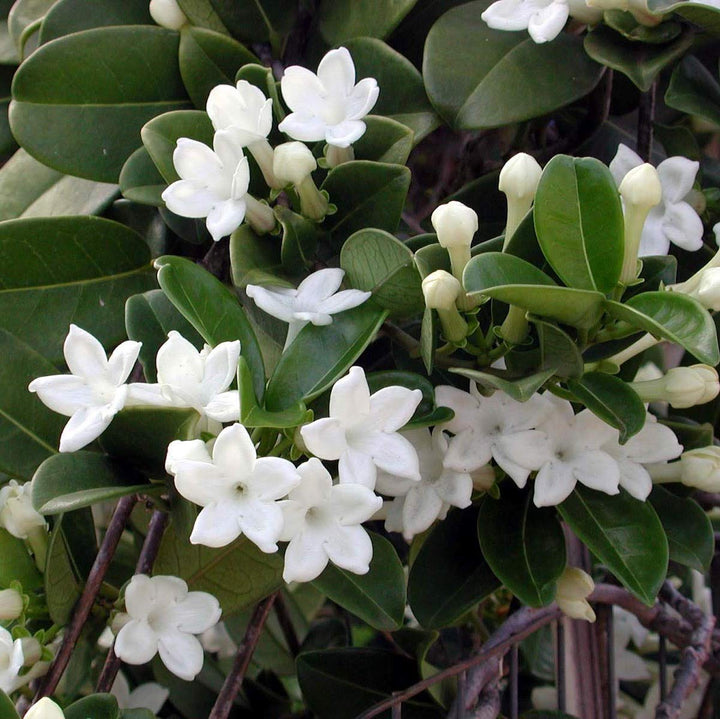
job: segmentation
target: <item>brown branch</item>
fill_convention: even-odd
[[[240,645],[231,671],[228,675],[219,693],[208,719],[227,719],[232,709],[234,701],[240,690],[249,664],[266,621],[277,595],[277,592],[264,599],[256,606],[245,633],[243,640]]]
[[[653,139],[653,126],[655,111],[656,91],[657,81],[654,81],[649,90],[641,94],[638,110],[637,139],[637,153],[645,162],[649,162],[652,153]]]
[[[60,648],[33,701],[52,695],[70,659],[72,652],[92,609],[106,573],[111,562],[129,517],[137,501],[137,496],[131,495],[120,499],[110,522],[80,598],[75,607],[71,621],[64,634]]]
[[[299,653],[301,646],[290,615],[288,609],[287,604],[282,592],[278,592],[275,598],[274,609],[279,624],[289,651],[292,657],[296,657]]]
[[[135,574],[149,574],[155,561],[168,520],[168,514],[159,510],[155,510],[150,520],[147,534],[142,547],[135,570]],[[100,693],[110,692],[121,665],[121,661],[114,652],[114,647],[111,647],[106,658],[104,665],[97,683],[96,691]]]

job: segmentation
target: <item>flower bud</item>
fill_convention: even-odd
[[[712,267],[704,270],[701,274],[696,298],[707,310],[720,311],[720,267]]]
[[[685,408],[709,402],[717,396],[720,391],[720,385],[717,370],[707,365],[700,364],[687,367],[677,367],[670,370],[665,377],[666,399],[673,408]]]
[[[459,281],[452,275],[444,270],[437,270],[426,277],[422,282],[422,289],[427,307],[438,310],[442,309],[447,310],[455,307],[455,302],[457,298],[462,291],[462,287]]]
[[[32,637],[26,637],[21,639],[25,667],[31,667],[41,660],[42,656],[42,646],[36,638]]]
[[[33,508],[31,497],[31,481],[20,486],[16,480],[12,480],[0,489],[0,527],[6,529],[9,533],[18,538],[27,540],[30,534],[38,528],[45,528],[46,523],[42,515]]]
[[[713,445],[684,452],[680,459],[680,481],[685,485],[709,492],[720,492],[720,447]]]
[[[498,187],[506,195],[508,207],[505,233],[504,250],[517,228],[531,207],[542,173],[542,168],[533,157],[525,153],[518,153],[505,163],[500,173]]]
[[[161,26],[173,30],[178,30],[188,22],[188,19],[175,0],[150,0],[149,9],[150,14],[155,22]]]
[[[594,622],[596,618],[595,613],[586,599],[592,592],[595,586],[591,577],[584,571],[576,567],[567,567],[557,581],[556,602],[563,613],[572,618]]]
[[[317,168],[317,162],[311,151],[304,143],[295,141],[282,144],[274,148],[273,163],[273,171],[278,178],[287,184],[298,185]]]
[[[23,597],[16,589],[5,589],[0,591],[0,621],[12,621],[20,617],[24,608],[24,602]]]
[[[25,715],[25,719],[64,719],[64,714],[61,708],[53,701],[47,697],[44,697],[31,707]]]
[[[458,281],[462,281],[462,274],[471,257],[471,245],[473,237],[478,228],[478,217],[475,211],[458,201],[452,201],[436,208],[431,216],[431,222],[436,232],[439,244],[448,251],[454,276]]]

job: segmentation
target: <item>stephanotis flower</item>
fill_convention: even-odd
[[[679,156],[666,159],[658,165],[657,170],[662,188],[662,200],[650,210],[643,228],[638,256],[661,255],[667,254],[671,243],[689,251],[696,251],[702,247],[703,225],[697,213],[685,199],[692,189],[700,163]],[[609,165],[610,170],[618,185],[630,170],[643,164],[642,159],[628,147],[621,143],[615,157]]]
[[[286,582],[296,581],[303,582],[311,581],[320,575],[329,561],[340,567],[356,574],[366,574],[369,570],[369,563],[372,557],[372,544],[369,536],[361,524],[371,518],[382,505],[382,499],[374,494],[372,490],[358,484],[343,484],[333,485],[331,476],[318,459],[312,458],[296,468],[302,482],[290,492],[287,500],[280,502],[284,518],[284,527],[280,539],[289,543],[285,553],[283,577]]]
[[[331,392],[328,416],[301,427],[301,435],[309,451],[322,459],[339,460],[339,482],[344,483],[358,483],[372,490],[375,486],[378,468],[391,474],[417,481],[421,479],[418,457],[413,445],[397,431],[409,421],[422,399],[422,391],[398,386],[385,387],[371,395],[362,367],[352,367],[347,375],[336,382]]]
[[[281,91],[286,104],[292,111],[279,125],[279,129],[294,139],[309,142],[324,140],[331,146],[347,148],[364,134],[366,126],[362,120],[374,106],[379,94],[379,89],[375,78],[365,78],[355,85],[355,67],[349,51],[343,47],[328,52],[321,61],[316,74],[301,66],[291,66],[286,69],[281,81]]]
[[[12,636],[8,630],[0,626],[0,689],[9,695],[24,683],[19,677],[19,673],[24,663],[24,658],[21,639],[15,639],[13,642]]]
[[[303,280],[296,289],[272,286],[264,287],[256,285],[248,285],[246,289],[247,293],[263,311],[289,324],[285,347],[289,346],[303,327],[309,323],[316,325],[328,325],[332,323],[332,315],[359,306],[370,297],[371,293],[353,289],[338,291],[345,273],[340,268],[326,268],[313,273]]]
[[[40,377],[31,382],[28,389],[37,393],[42,402],[54,411],[70,417],[61,435],[59,447],[61,452],[72,452],[80,449],[99,437],[110,424],[113,418],[125,405],[128,389],[125,383],[137,359],[141,344],[133,341],[126,341],[120,344],[108,359],[104,349],[98,340],[86,331],[72,324],[64,344],[64,356],[71,374]]]
[[[33,532],[46,527],[46,522],[43,516],[34,509],[32,502],[32,482],[27,482],[21,485],[15,480],[11,480],[0,488],[0,527],[8,531],[12,535],[25,541]]]
[[[186,582],[174,576],[158,576],[134,575],[125,591],[125,604],[128,618],[118,633],[114,645],[115,652],[122,661],[135,665],[148,663],[158,652],[165,666],[175,675],[187,681],[192,681],[202,668],[204,655],[202,646],[197,636],[218,622],[222,613],[218,600],[209,593],[197,591],[189,592]]]
[[[155,682],[147,682],[140,685],[131,691],[129,683],[123,672],[119,672],[113,684],[110,692],[116,699],[120,709],[148,709],[154,714],[158,713],[167,699],[170,693],[168,689]]]
[[[190,543],[222,548],[244,534],[265,553],[275,552],[283,526],[282,512],[276,500],[283,498],[300,482],[300,476],[292,463],[282,458],[268,457],[257,458],[256,450],[245,427],[239,423],[222,430],[214,442],[211,456],[207,446],[200,440],[183,441],[175,440],[168,446],[166,470],[175,476],[175,484],[179,493],[188,500],[203,507],[196,520],[190,539]]]
[[[25,719],[65,719],[64,713],[60,706],[47,697],[43,697],[30,708],[25,715]]]
[[[428,529],[436,519],[444,519],[450,507],[464,508],[470,506],[473,487],[473,481],[469,473],[455,471],[442,465],[448,449],[448,438],[439,426],[431,432],[426,428],[406,431],[401,434],[410,441],[418,454],[421,478],[420,482],[390,475],[382,471],[378,472],[376,491],[395,498],[387,505],[387,518],[385,524],[386,530],[401,532],[408,543],[416,535]]]

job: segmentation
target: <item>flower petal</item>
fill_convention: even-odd
[[[366,116],[374,106],[379,96],[379,89],[377,81],[373,78],[364,78],[357,83],[348,97],[348,101],[346,113],[348,120],[359,120]]]
[[[286,116],[284,120],[277,126],[279,130],[294,139],[306,142],[313,142],[325,139],[326,123],[319,117],[305,113],[294,112]]]
[[[382,506],[382,499],[366,487],[355,484],[338,484],[331,488],[328,504],[329,508],[340,525],[347,525],[360,524],[370,519]]]
[[[285,322],[290,322],[294,319],[294,315],[296,302],[296,290],[291,290],[289,293],[286,288],[270,287],[263,287],[256,285],[247,285],[246,289],[247,295],[253,299],[258,307],[268,314]]]
[[[618,463],[620,474],[619,484],[632,496],[641,501],[645,501],[652,490],[652,480],[650,475],[647,470],[638,463],[628,460],[619,460]]]
[[[246,203],[244,199],[220,201],[213,207],[207,215],[206,226],[214,241],[218,241],[224,237],[229,235],[237,229],[242,223],[246,214]]]
[[[127,613],[134,619],[146,619],[151,609],[155,599],[155,590],[152,579],[146,575],[134,575],[125,591],[125,605]]]
[[[281,508],[274,502],[265,502],[249,500],[243,503],[243,512],[240,518],[240,524],[245,535],[265,553],[272,553],[277,551],[277,544],[283,528],[283,517]]]
[[[328,416],[328,418],[322,418],[302,427],[300,431],[303,441],[310,452],[320,458],[328,460],[338,460],[347,450],[346,431],[340,420]]]
[[[130,374],[137,360],[141,347],[141,343],[128,340],[118,345],[111,355],[107,363],[107,374],[109,381],[117,386],[125,382]]]
[[[215,442],[213,449],[213,460],[217,467],[223,471],[227,477],[246,476],[251,474],[255,465],[257,455],[254,445],[246,429],[242,424],[237,423],[222,430]]]
[[[405,498],[402,515],[403,519],[403,535],[407,539],[428,529],[438,517],[442,509],[443,504],[442,500],[432,487],[424,482],[409,491]]]
[[[480,407],[479,401],[469,393],[450,386],[442,385],[435,388],[435,399],[437,405],[447,407],[453,410],[455,417],[442,425],[443,429],[453,433],[457,434],[473,425]]]
[[[471,472],[487,464],[492,459],[493,437],[477,433],[470,428],[462,431],[450,440],[448,450],[443,461],[444,466],[460,472]]]
[[[543,43],[553,40],[562,30],[569,16],[569,8],[566,2],[556,0],[546,7],[537,11],[530,19],[528,25],[528,31],[535,43]]]
[[[240,536],[242,530],[240,525],[237,504],[227,501],[222,501],[209,504],[202,509],[196,519],[189,539],[192,544],[201,544],[205,546],[217,548],[228,545]]]
[[[336,125],[326,127],[325,132],[325,139],[328,144],[338,147],[347,147],[362,137],[366,130],[366,124],[360,120],[345,120]]]
[[[153,714],[157,714],[169,697],[170,691],[166,688],[155,682],[147,682],[135,688],[130,694],[124,707],[120,708],[135,709],[149,709]],[[112,694],[115,694],[113,686]],[[123,675],[118,674],[118,678]]]
[[[339,288],[345,274],[344,270],[337,268],[325,268],[312,273],[300,283],[297,289],[297,293],[298,303],[305,308],[309,306],[315,307],[320,301],[331,297]]]
[[[698,251],[703,245],[702,239],[704,230],[702,221],[696,211],[687,202],[679,202],[674,204],[667,206],[663,220],[663,228],[666,238],[675,245],[689,251]]]
[[[372,490],[375,486],[377,471],[375,464],[371,456],[363,452],[348,447],[346,451],[340,456],[339,461],[338,473],[340,483],[357,483]]]
[[[358,418],[364,419],[369,413],[371,409],[371,401],[369,389],[364,371],[361,367],[352,366],[346,376],[337,381],[332,388],[329,405],[329,416],[338,420],[345,426],[350,427],[358,423]]]
[[[300,483],[301,477],[293,464],[285,459],[277,457],[262,457],[256,461],[253,475],[245,482],[253,490],[253,495],[263,501],[272,501],[284,497]]]
[[[347,526],[343,527],[337,526],[324,546],[330,560],[338,566],[356,574],[364,574],[368,572],[373,552],[372,543],[369,536],[362,526]]]
[[[65,426],[60,438],[59,447],[59,452],[73,452],[81,449],[99,437],[110,424],[115,413],[108,411],[107,407],[89,407],[80,409],[74,413]]]
[[[470,506],[473,487],[473,481],[469,474],[455,472],[446,469],[441,476],[433,485],[435,491],[443,502],[459,508],[464,508]]]
[[[221,471],[215,464],[191,459],[178,459],[173,461],[172,468],[175,475],[175,485],[178,491],[183,497],[196,504],[204,506],[229,499],[232,491],[232,480]]]
[[[369,399],[369,410],[368,427],[385,432],[393,432],[401,428],[411,419],[422,399],[422,392],[418,389],[411,390],[405,387],[397,386],[387,386],[374,393]]]
[[[222,168],[220,159],[212,149],[203,143],[189,138],[182,137],[177,140],[177,144],[173,154],[173,163],[176,170],[181,179],[191,182],[196,185],[205,186],[209,185],[216,176],[221,172]]]
[[[325,89],[318,76],[302,66],[291,66],[285,69],[281,82],[281,91],[286,105],[295,113],[301,110],[307,110],[308,114],[314,114],[314,109],[321,105],[325,94]],[[278,128],[283,132],[289,132],[281,126],[287,121],[287,116]]]
[[[161,196],[167,207],[172,212],[183,217],[196,218],[206,217],[220,198],[213,192],[206,188],[189,181],[181,180],[173,183],[164,190]]]
[[[204,411],[207,416],[222,423],[233,422],[238,422],[240,415],[240,399],[238,390],[233,390],[218,394],[209,401],[204,407]]]
[[[185,389],[199,385],[203,377],[203,362],[198,351],[195,346],[182,336],[179,332],[173,330],[168,333],[168,338],[158,351],[156,360],[158,383],[171,385],[177,388]]]
[[[107,374],[108,364],[105,351],[101,343],[90,333],[75,325],[71,324],[66,338],[64,342],[64,356],[71,373],[79,377],[88,378],[96,378]]]
[[[161,659],[169,671],[187,681],[192,681],[202,669],[204,654],[200,641],[192,635],[175,630],[170,630],[162,633],[158,639],[158,648]]]
[[[222,612],[218,600],[212,595],[206,592],[198,591],[192,591],[171,609],[173,621],[181,632],[185,632],[193,634],[200,634],[215,625],[220,619]]]
[[[626,145],[620,142],[615,156],[609,166],[612,175],[618,187],[627,173],[631,170],[643,164],[643,160],[631,149]]]
[[[156,634],[145,621],[131,620],[120,629],[114,644],[114,651],[121,660],[129,664],[137,665],[147,663],[154,657],[158,650],[158,638]]]
[[[325,53],[325,55],[318,65],[317,76],[326,91],[330,94],[343,97],[351,93],[355,82],[355,67],[349,51],[343,47]]]
[[[375,465],[379,468],[391,474],[412,479],[421,480],[418,456],[412,444],[404,437],[397,433],[376,433],[363,437],[359,443],[353,443],[353,448],[370,455]]]
[[[666,203],[674,204],[682,201],[693,187],[700,164],[685,157],[675,156],[666,159],[658,165],[657,170],[662,187],[663,199]]]
[[[318,310],[323,313],[330,315],[345,311],[358,306],[362,304],[372,296],[372,293],[353,289],[338,292],[332,296],[320,302],[318,306]]]
[[[203,398],[210,399],[216,395],[227,390],[237,375],[240,350],[240,341],[236,340],[231,342],[222,342],[210,351],[205,359],[202,380]]]
[[[316,458],[312,458],[297,467],[297,472],[301,479],[300,483],[292,489],[288,498],[299,503],[306,508],[325,504],[330,497],[332,486],[332,478],[321,462]]]
[[[566,499],[574,489],[576,482],[571,466],[565,462],[553,461],[544,465],[539,471],[535,481],[533,502],[538,507],[557,505]]]
[[[572,463],[574,478],[586,486],[611,495],[619,494],[619,486],[620,472],[616,461],[605,452],[598,450],[591,450],[585,452]]]
[[[52,375],[54,376],[39,377],[32,381],[28,387],[29,391],[37,393],[41,401],[52,410],[63,415],[70,416],[81,409],[96,404],[95,394],[83,378],[72,375]]]
[[[285,551],[283,577],[285,582],[297,581],[306,582],[314,580],[323,572],[328,562],[328,557],[325,547],[325,537],[323,533],[311,527],[307,527],[291,539]]]
[[[538,11],[535,3],[527,2],[527,0],[498,0],[493,3],[481,14],[481,18],[490,28],[495,29],[509,31],[522,30],[527,29],[531,17]]]

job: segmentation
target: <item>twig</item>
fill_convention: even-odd
[[[134,574],[149,574],[151,570],[160,547],[161,542],[168,519],[167,513],[155,509],[150,520],[147,534],[143,544]],[[96,691],[100,693],[110,692],[120,667],[121,661],[114,652],[114,647],[111,647],[106,658],[104,665],[97,683]]]
[[[270,611],[276,598],[277,592],[261,601],[256,607],[249,623],[243,640],[239,648],[231,671],[228,675],[219,693],[208,719],[227,719],[231,711],[234,701],[240,690],[250,661]]]
[[[137,496],[131,495],[120,499],[108,527],[90,572],[81,596],[76,605],[71,621],[64,634],[61,646],[35,698],[36,701],[53,693],[69,661],[76,643],[89,616],[109,566],[112,560],[128,519],[137,501]]]
[[[274,606],[274,610],[290,653],[292,657],[296,657],[300,650],[300,643],[296,633],[290,616],[285,598],[281,592],[278,592],[275,599]]]
[[[653,125],[655,112],[656,86],[657,82],[655,81],[647,92],[641,93],[638,111],[637,138],[637,153],[645,162],[649,161],[652,153],[653,137]]]
[[[485,685],[478,697],[476,706],[469,716],[473,719],[495,719],[499,716],[501,705],[501,695],[499,678],[496,676]]]
[[[712,509],[716,507],[720,507],[720,493],[714,493],[697,490],[691,495],[703,509]]]

